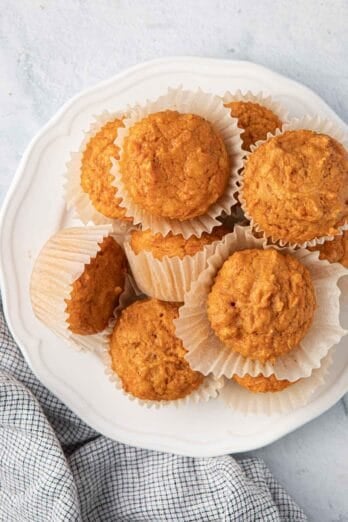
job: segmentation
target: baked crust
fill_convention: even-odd
[[[254,393],[278,392],[283,390],[290,386],[293,383],[287,380],[278,380],[273,373],[268,378],[261,374],[255,377],[254,377],[247,374],[242,377],[234,374],[233,378],[239,385]]]
[[[204,214],[212,204],[216,202],[226,189],[230,173],[228,153],[221,137],[213,128],[210,122],[199,116],[192,114],[182,114],[176,111],[166,111],[152,114],[137,122],[130,128],[128,136],[124,140],[120,163],[120,167],[122,179],[132,201],[151,215],[184,221]]]
[[[149,230],[142,231],[140,230],[133,230],[131,233],[130,245],[135,254],[145,251],[151,252],[154,258],[161,260],[164,256],[173,257],[177,256],[181,259],[188,255],[193,256],[207,245],[220,240],[227,234],[232,231],[223,226],[219,226],[214,228],[211,234],[205,233],[199,238],[192,236],[186,240],[181,234],[175,236],[171,233],[164,237],[160,233],[154,234]]]
[[[319,250],[319,258],[322,260],[327,260],[332,263],[337,262],[342,264],[346,268],[348,268],[348,231],[344,231],[342,235],[338,235],[331,241],[326,241],[321,245],[317,245],[309,250],[314,251]]]
[[[207,307],[208,317],[212,328],[225,346],[247,358],[266,362],[286,353],[297,347],[311,325],[316,304],[315,293],[309,272],[299,261],[290,255],[281,253],[273,249],[262,250],[248,249],[233,254],[227,259],[218,273],[208,297]]]
[[[87,335],[93,334],[104,330],[108,325],[109,320],[112,316],[114,310],[118,304],[119,298],[124,288],[126,269],[126,260],[125,255],[121,248],[113,238],[109,236],[104,239],[97,254],[85,268],[80,277],[73,282],[70,298],[66,300],[67,308],[69,329],[76,334]]]
[[[111,338],[110,351],[113,369],[119,377],[125,391],[140,399],[156,401],[163,400],[175,400],[185,397],[198,388],[202,383],[204,378],[202,374],[191,369],[185,358],[186,350],[181,341],[175,335],[175,330],[173,320],[178,317],[178,311],[179,305],[152,299],[146,299],[134,303],[123,310],[116,324]]]
[[[282,127],[282,123],[278,116],[269,109],[255,102],[233,101],[225,104],[226,107],[231,109],[231,116],[238,118],[238,127],[244,131],[241,135],[243,143],[243,149],[249,151],[251,146],[260,140],[265,140],[269,132],[274,133],[276,129]]]
[[[87,193],[93,205],[100,213],[109,218],[114,219],[120,219],[126,221],[131,221],[132,219],[125,216],[126,209],[120,207],[121,199],[116,197],[117,189],[113,185],[113,176],[109,173],[112,166],[111,158],[119,159],[119,149],[114,143],[117,136],[118,129],[123,126],[122,119],[116,119],[105,124],[94,137],[89,140],[83,154],[81,169],[81,186],[83,191]]]
[[[348,218],[348,153],[337,141],[326,135],[307,130],[289,131],[270,139],[255,150],[248,158],[244,173],[244,181],[243,196],[248,213],[269,237],[294,243],[300,243],[319,237],[338,234],[339,228]]]

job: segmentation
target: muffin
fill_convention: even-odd
[[[187,240],[181,235],[174,235],[170,233],[164,237],[160,233],[155,234],[150,231],[132,230],[129,241],[125,241],[125,250],[135,280],[140,290],[145,294],[165,301],[182,302],[185,294],[189,289],[192,283],[207,266],[208,258],[215,250],[218,243],[229,230],[222,226],[214,228],[211,234],[205,233],[199,238],[191,235]]]
[[[137,255],[144,251],[150,252],[155,259],[161,260],[166,256],[171,257],[178,257],[182,259],[186,256],[193,256],[198,252],[202,250],[205,246],[222,239],[230,230],[223,226],[213,228],[212,234],[203,233],[201,237],[192,236],[186,239],[180,234],[176,235],[170,233],[164,237],[159,233],[154,234],[149,230],[133,230],[131,233],[130,245],[133,251]]]
[[[106,328],[115,308],[118,304],[119,298],[124,289],[126,269],[126,258],[123,251],[113,237],[107,236],[100,245],[100,249],[94,258],[85,267],[82,273],[72,284],[72,289],[69,297],[66,301],[67,322],[70,330],[74,333],[82,335],[90,335],[102,331]]]
[[[66,339],[76,347],[94,351],[105,343],[105,333],[126,284],[126,256],[112,235],[112,225],[89,227],[79,227],[63,229],[50,238],[42,248],[34,264],[30,284],[30,293],[33,310],[37,318],[58,335]]]
[[[340,324],[339,306],[341,291],[338,285],[339,281],[346,273],[346,269],[336,263],[325,267],[325,262],[318,260],[318,255],[305,249],[276,249],[265,246],[265,240],[256,238],[250,228],[236,225],[233,231],[217,244],[215,251],[209,258],[209,263],[192,284],[179,311],[179,317],[175,322],[177,335],[182,341],[187,350],[186,358],[193,369],[206,375],[210,374],[230,379],[236,374],[240,376],[247,374],[253,377],[263,374],[267,376],[274,374],[277,379],[293,382],[311,375],[314,369],[319,367],[323,359],[347,332]],[[232,381],[231,386],[238,390],[238,386]]]
[[[340,228],[348,218],[348,154],[342,145],[330,136],[308,130],[291,130],[270,139],[258,147],[248,158],[244,171],[241,198],[244,210],[253,223],[274,241],[279,240],[293,244],[299,244],[329,235],[337,235]]]
[[[223,344],[232,351],[240,353],[243,357],[263,362],[270,361],[296,348],[311,326],[316,305],[315,293],[309,272],[296,258],[273,249],[264,250],[248,249],[234,253],[226,260],[217,274],[207,300],[207,312],[211,327]]]
[[[266,377],[260,373],[256,378],[247,374],[242,377],[234,374],[233,378],[239,385],[248,390],[254,393],[278,392],[283,390],[290,386],[293,383],[285,379],[281,380],[277,379],[273,374],[268,377]]]
[[[168,401],[181,399],[189,395],[201,385],[204,379],[203,375],[191,369],[185,358],[186,350],[180,340],[176,337],[173,321],[178,315],[178,305],[173,303],[166,303],[153,299],[147,299],[134,303],[122,311],[115,325],[110,343],[111,366],[121,381],[124,391],[142,400],[159,401]]]
[[[223,194],[228,184],[230,173],[230,163],[228,153],[222,137],[216,132],[211,123],[202,117],[194,114],[185,114],[172,110],[167,110],[148,115],[135,123],[129,130],[129,134],[125,137],[119,165],[122,181],[130,199],[144,211],[151,215],[183,221],[203,215]]]
[[[121,119],[115,119],[106,123],[102,127],[88,142],[83,153],[80,168],[81,176],[80,180],[83,191],[87,194],[96,210],[105,216],[111,219],[118,219],[131,222],[131,218],[125,217],[125,209],[119,206],[121,199],[117,197],[117,189],[113,185],[113,176],[109,173],[112,165],[111,158],[119,159],[119,149],[114,143],[119,129],[123,124]]]
[[[337,235],[334,239],[330,241],[326,241],[321,245],[317,245],[309,250],[313,251],[319,251],[319,258],[322,260],[326,260],[332,263],[340,263],[346,268],[348,268],[348,231],[344,231],[342,235]]]
[[[249,151],[251,146],[255,144],[257,141],[266,139],[268,132],[274,133],[277,129],[282,127],[282,122],[275,113],[268,108],[258,103],[247,101],[232,101],[225,104],[225,107],[230,108],[232,116],[238,118],[238,127],[244,130],[241,135],[244,150]]]

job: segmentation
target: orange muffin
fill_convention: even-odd
[[[254,377],[247,374],[242,377],[234,374],[233,378],[239,385],[254,393],[278,392],[283,390],[290,386],[293,383],[287,380],[278,380],[273,373],[269,378],[261,374],[255,377]]]
[[[208,317],[212,328],[224,345],[245,357],[263,362],[271,361],[297,347],[312,323],[316,302],[314,289],[308,269],[289,254],[283,254],[273,249],[264,250],[248,249],[233,253],[225,262],[219,271],[208,297],[207,307]]]
[[[135,254],[145,251],[151,252],[155,259],[161,260],[164,256],[173,257],[178,257],[182,260],[186,255],[193,256],[198,252],[202,250],[205,246],[222,239],[224,235],[230,233],[230,230],[223,226],[219,226],[214,228],[211,234],[203,233],[200,238],[192,236],[186,240],[181,234],[177,235],[170,233],[164,237],[159,233],[154,234],[149,230],[143,231],[134,229],[131,233],[130,245]]]
[[[175,335],[175,330],[173,320],[178,317],[178,304],[168,303],[152,299],[147,299],[134,303],[123,310],[115,326],[110,343],[110,354],[112,362],[112,368],[121,380],[124,390],[134,396],[144,400],[161,401],[177,400],[190,394],[202,384],[204,378],[202,374],[191,369],[188,363],[184,358],[186,351],[181,341]]]
[[[124,141],[119,165],[123,182],[131,200],[142,209],[151,215],[183,221],[202,215],[215,203],[224,192],[227,185],[230,173],[229,157],[223,140],[208,121],[201,117],[193,114],[185,114],[168,110],[149,115],[133,125]]]
[[[300,243],[327,235],[338,235],[340,226],[348,219],[348,153],[336,140],[327,135],[307,130],[297,130],[286,132],[267,141],[249,156],[245,167],[242,194],[247,212],[268,236],[276,240],[282,240],[292,243]]]
[[[74,334],[89,335],[102,331],[106,328],[115,308],[118,303],[120,295],[124,288],[126,269],[126,258],[121,248],[113,238],[109,236],[104,239],[96,256],[85,268],[80,277],[74,281],[69,299],[66,300],[69,328]]]
[[[342,264],[346,268],[348,268],[348,231],[344,231],[344,233],[335,237],[332,241],[326,241],[321,245],[317,245],[309,250],[313,251],[318,250],[320,253],[319,258],[322,260],[327,260],[332,263],[338,262]]]
[[[231,116],[238,118],[238,127],[244,130],[241,136],[243,143],[243,148],[249,151],[251,146],[260,140],[264,140],[269,132],[274,133],[276,129],[282,127],[282,123],[276,114],[275,114],[269,109],[263,106],[258,103],[246,101],[233,101],[225,104],[226,107],[231,109]]]
[[[131,218],[125,217],[125,209],[119,206],[121,199],[116,197],[117,189],[112,185],[113,177],[110,173],[111,165],[112,167],[111,158],[119,159],[119,152],[118,148],[114,143],[119,128],[123,126],[122,120],[116,119],[107,123],[101,128],[97,134],[90,139],[83,154],[81,169],[81,186],[83,191],[87,193],[93,205],[100,213],[109,218],[114,219],[120,219],[126,221],[131,221]]]

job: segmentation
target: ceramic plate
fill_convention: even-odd
[[[62,178],[70,152],[77,149],[93,116],[105,110],[119,111],[127,105],[157,97],[169,87],[181,85],[189,89],[200,88],[218,94],[239,89],[257,91],[262,90],[287,106],[291,116],[300,116],[306,113],[331,118],[340,126],[345,125],[322,99],[305,87],[258,65],[246,62],[193,58],[166,59],[146,63],[129,70],[80,94],[62,108],[33,140],[24,155],[2,210],[0,237],[1,280],[5,313],[11,330],[29,365],[42,383],[88,424],[103,434],[118,441],[146,448],[193,456],[211,456],[250,450],[270,443],[319,415],[339,400],[348,389],[348,340],[344,338],[338,347],[326,386],[321,387],[308,405],[290,414],[269,417],[255,416],[245,417],[230,410],[219,400],[181,408],[169,407],[159,410],[148,410],[125,398],[108,380],[99,359],[92,354],[77,353],[56,337],[34,317],[29,300],[29,280],[34,260],[46,239],[61,228],[74,223],[64,205]],[[348,308],[343,305],[342,316],[348,318]]]

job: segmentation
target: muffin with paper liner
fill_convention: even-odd
[[[266,377],[261,375],[254,377],[247,375],[243,377],[234,376],[233,379],[225,380],[225,384],[220,394],[223,401],[232,409],[246,415],[268,415],[286,413],[303,406],[309,402],[314,394],[325,382],[329,368],[332,363],[332,353],[335,349],[331,349],[326,357],[322,360],[319,368],[312,371],[311,375],[293,382],[285,380],[279,380],[273,375]]]
[[[348,272],[340,265],[318,260],[318,253],[305,250],[282,249],[273,245],[266,245],[263,238],[255,238],[251,230],[245,227],[236,226],[234,232],[225,237],[209,260],[208,265],[186,295],[176,322],[176,334],[183,342],[188,351],[187,358],[192,368],[202,373],[231,378],[235,374],[242,377],[247,374],[253,377],[261,374],[267,377],[274,374],[277,379],[285,379],[292,382],[310,375],[313,369],[320,367],[320,362],[332,346],[338,343],[346,332],[339,324],[339,301],[340,291],[337,285],[339,279]],[[240,263],[240,273],[232,275],[230,271],[234,253],[238,253],[239,263],[243,255],[244,268]],[[258,254],[249,256],[248,251]],[[216,295],[212,301],[211,292]],[[259,255],[264,251],[270,254]]]
[[[49,239],[37,257],[32,273],[30,285],[30,293],[33,310],[38,319],[51,329],[55,333],[82,349],[94,350],[100,347],[105,341],[108,328],[114,317],[113,312],[118,305],[121,295],[131,291],[126,278],[127,268],[126,256],[117,241],[117,236],[112,235],[112,225],[101,225],[96,227],[68,228],[60,231]]]
[[[206,377],[196,371],[192,370],[184,357],[186,350],[181,342],[175,335],[173,320],[178,316],[178,304],[165,302],[154,299],[144,299],[135,302],[123,310],[118,316],[111,336],[109,348],[104,348],[104,359],[107,373],[118,389],[122,389],[129,398],[137,400],[139,404],[149,406],[162,406],[168,404],[180,405],[192,402],[206,401],[216,396],[223,383],[223,379],[216,379],[212,376]]]
[[[186,239],[181,235],[174,235],[170,233],[164,237],[160,233],[154,234],[149,230],[132,230],[125,240],[124,246],[128,261],[138,288],[146,295],[166,301],[183,302],[184,293],[190,289],[191,284],[207,266],[207,260],[214,253],[217,243],[226,235],[232,231],[223,226],[218,226],[210,234],[204,232],[201,237],[192,236]]]
[[[243,149],[249,151],[251,146],[261,140],[265,140],[268,133],[274,133],[277,129],[281,129],[283,124],[288,120],[288,112],[282,105],[274,100],[271,96],[267,96],[262,92],[254,94],[250,91],[243,93],[240,89],[233,93],[227,91],[223,97],[224,106],[230,109],[232,116],[238,118],[238,125],[243,131],[241,136],[243,143]]]
[[[225,260],[215,278],[207,299],[207,312],[210,325],[216,335],[225,346],[247,358],[255,359],[263,363],[270,361],[293,350],[306,334],[312,323],[316,302],[314,289],[308,269],[292,255],[272,249],[262,249],[252,248],[237,251]]]
[[[242,166],[241,131],[219,97],[199,91],[192,92],[179,89],[168,89],[167,94],[143,106],[137,105],[130,110],[128,117],[123,120],[124,127],[119,130],[115,143],[121,152],[119,161],[113,160],[112,172],[115,177],[114,183],[122,200],[121,206],[126,209],[126,216],[133,218],[134,224],[141,224],[143,229],[149,229],[164,236],[170,232],[183,235],[185,239],[193,235],[200,237],[203,232],[211,232],[213,228],[221,224],[218,218],[224,211],[229,214],[231,208],[236,202],[234,195],[237,189],[236,180],[237,172]]]
[[[117,189],[112,185],[113,177],[110,173],[112,165],[111,158],[119,159],[119,150],[114,142],[122,125],[123,114],[105,111],[100,115],[95,117],[81,144],[79,151],[71,154],[71,158],[67,165],[65,188],[65,196],[68,208],[73,208],[77,216],[85,224],[92,222],[97,225],[112,223],[115,228],[124,229],[133,221],[125,216],[125,210],[120,205],[121,200],[117,194]]]
[[[307,247],[319,244],[340,234],[348,227],[348,135],[347,131],[331,122],[307,116],[301,119],[295,119],[283,125],[283,131],[277,130],[275,135],[268,134],[266,141],[256,143],[247,158],[244,169],[240,176],[239,183],[240,187],[239,196],[243,211],[254,229],[272,242],[295,247]]]

